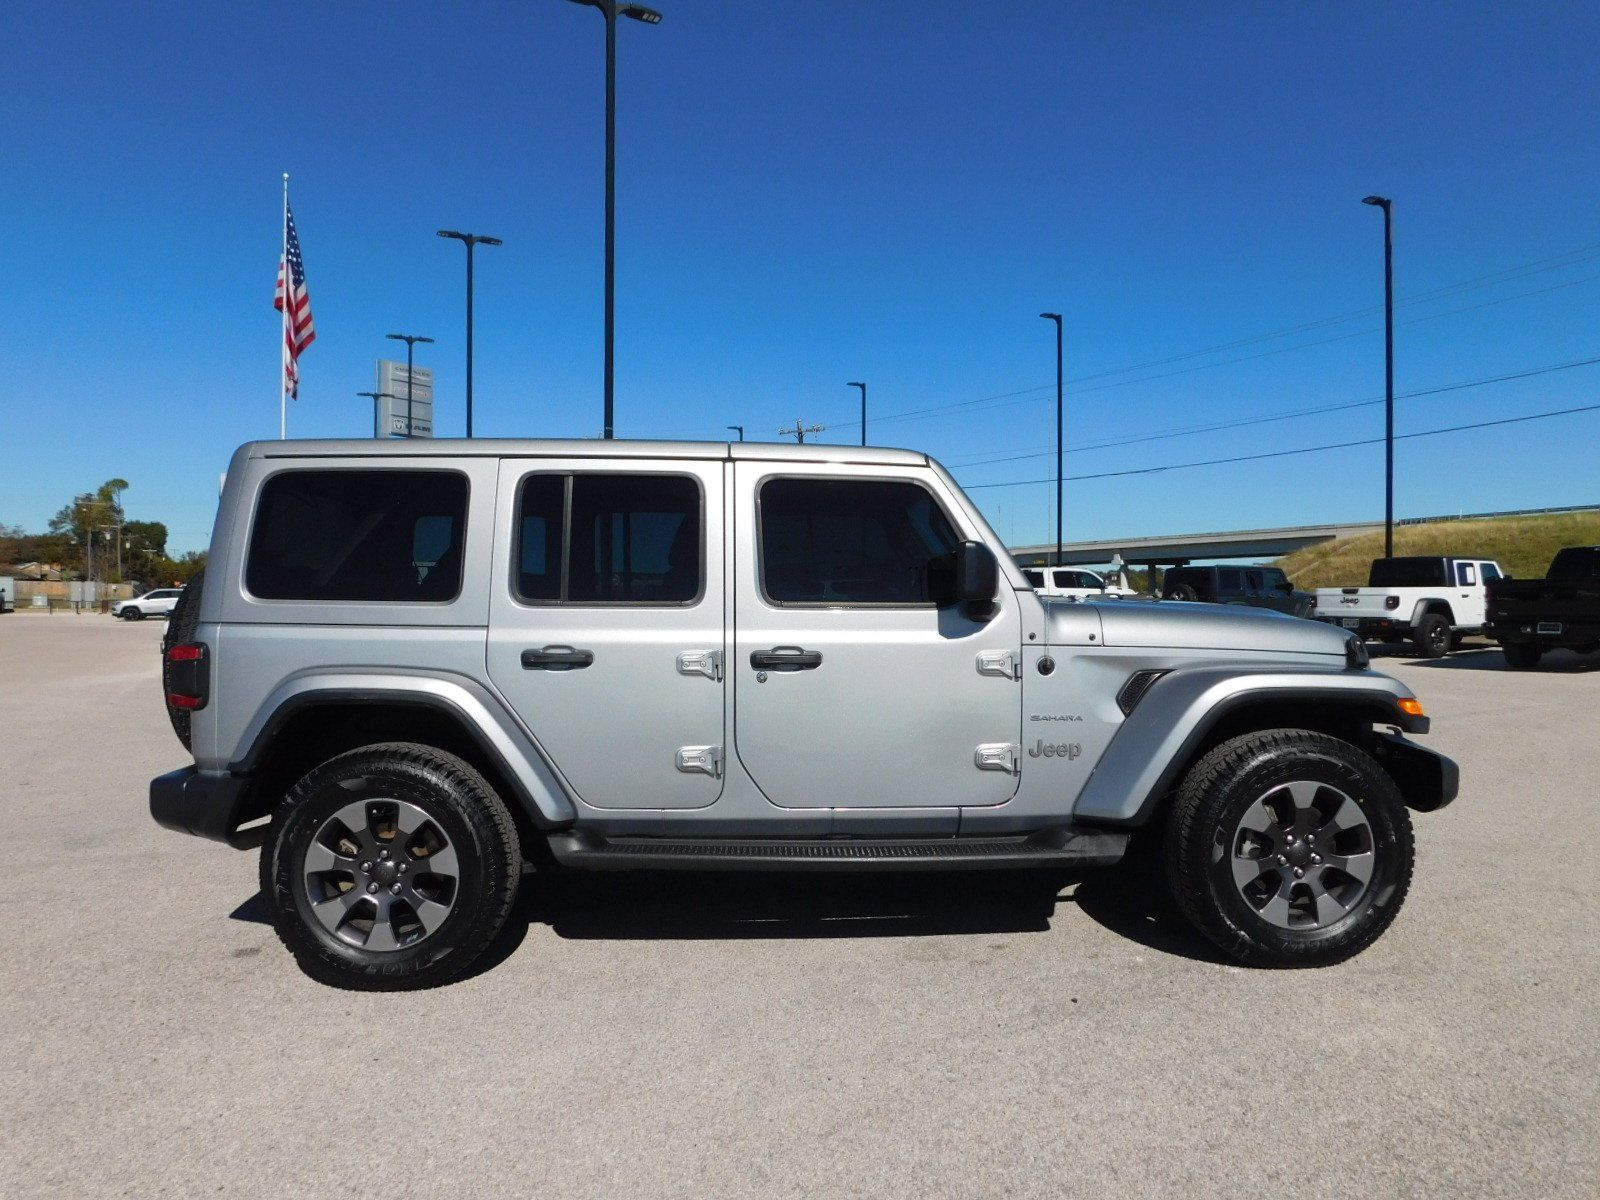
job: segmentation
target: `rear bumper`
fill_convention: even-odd
[[[245,848],[253,842],[249,835],[241,836],[238,826],[247,810],[249,778],[226,774],[202,773],[194,764],[153,778],[149,786],[149,802],[152,818],[164,828]]]
[[[1580,622],[1527,620],[1523,621],[1496,621],[1485,627],[1485,635],[1500,643],[1519,642],[1551,647],[1580,646],[1600,642],[1600,624],[1590,620]]]
[[[1396,734],[1380,735],[1373,749],[1374,755],[1394,780],[1408,807],[1421,812],[1435,811],[1449,804],[1456,798],[1459,788],[1459,766],[1452,760]]]
[[[1365,639],[1398,636],[1402,637],[1411,635],[1412,627],[1407,619],[1396,617],[1352,616],[1345,614],[1317,612],[1316,619],[1345,628]]]

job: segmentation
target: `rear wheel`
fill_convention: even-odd
[[[1536,644],[1521,642],[1509,642],[1502,645],[1504,656],[1509,666],[1517,670],[1527,670],[1535,668],[1542,657],[1543,649]]]
[[[520,850],[512,819],[501,799],[474,769],[458,757],[421,744],[392,743],[359,748],[322,764],[297,783],[279,807],[261,857],[261,887],[278,934],[308,975],[330,985],[365,990],[395,990],[437,986],[465,973],[501,932],[512,906],[520,876]]]
[[[1192,768],[1181,787],[1166,830],[1165,858],[1171,886],[1185,915],[1226,954],[1243,963],[1262,966],[1323,966],[1348,958],[1371,944],[1393,922],[1410,884],[1414,853],[1410,819],[1393,781],[1369,756],[1347,742],[1312,731],[1280,729],[1245,735],[1218,746]]]
[[[1431,659],[1441,658],[1448,654],[1452,644],[1452,631],[1448,620],[1440,614],[1428,614],[1422,617],[1413,634],[1413,642],[1417,651],[1422,656]]]
[[[1167,598],[1176,601],[1195,602],[1199,600],[1198,592],[1194,587],[1188,584],[1178,584],[1168,593]]]

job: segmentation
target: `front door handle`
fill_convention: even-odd
[[[797,646],[779,646],[767,651],[752,651],[750,657],[751,667],[757,670],[788,671],[816,669],[822,663],[822,653],[814,651],[809,651]]]
[[[591,665],[595,659],[592,651],[561,645],[552,645],[537,649],[527,649],[521,652],[521,664],[524,669],[562,671],[582,669]]]

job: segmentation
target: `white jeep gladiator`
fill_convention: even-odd
[[[1374,560],[1370,567],[1368,587],[1321,588],[1317,590],[1314,617],[1356,632],[1360,637],[1394,643],[1410,640],[1421,656],[1440,659],[1456,646],[1462,637],[1481,632],[1486,622],[1486,583],[1504,576],[1498,564],[1491,560],[1449,557],[1393,557]]]

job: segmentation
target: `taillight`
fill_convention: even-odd
[[[1394,610],[1398,608],[1400,603],[1400,597],[1393,595],[1385,597],[1385,610]]]
[[[166,652],[166,702],[170,708],[192,711],[205,707],[209,697],[208,648],[200,642],[170,646]]]

